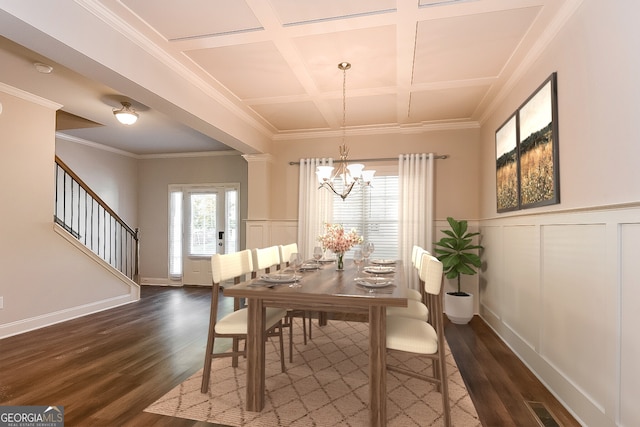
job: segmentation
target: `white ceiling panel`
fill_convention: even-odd
[[[261,29],[261,24],[247,5],[244,0],[123,0],[122,3],[127,7],[142,21],[167,40],[212,36]]]
[[[395,12],[396,0],[353,0],[349,1],[341,0],[306,1],[296,0],[272,0],[270,1],[280,20],[285,25],[289,25],[316,22],[325,20],[342,19],[349,17],[360,16],[380,13]]]
[[[353,97],[347,99],[346,120],[347,128],[354,126],[370,126],[374,124],[393,124],[397,123],[396,106],[396,94],[381,95]],[[340,122],[341,124],[342,106],[342,101],[332,104],[340,116]]]
[[[308,129],[328,129],[329,125],[314,103],[310,101],[305,102],[274,103],[265,105],[257,105],[253,106],[254,110],[263,117],[279,131],[290,131],[299,130],[301,125]]]
[[[468,119],[472,118],[476,107],[487,93],[488,87],[475,87],[457,88],[442,90],[435,90],[412,93],[409,114],[411,122],[417,123],[433,121],[454,121]]]
[[[524,35],[525,36],[540,9],[532,7],[448,18],[444,19],[422,21],[418,23],[414,77],[414,83],[420,83],[497,77],[505,66]]]
[[[304,90],[280,52],[272,42],[264,42],[251,44],[238,45],[193,51],[187,53],[190,58],[203,69],[232,92],[240,99],[245,99],[286,96],[303,94]]]
[[[306,67],[318,90],[322,92],[341,91],[342,87],[342,71],[337,68],[340,62],[346,61],[352,64],[352,68],[347,71],[347,91],[396,86],[396,64],[394,59],[396,55],[395,26],[386,26],[357,30],[336,32],[297,38],[293,40]]]

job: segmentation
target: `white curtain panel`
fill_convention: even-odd
[[[412,271],[411,258],[413,245],[417,245],[432,253],[434,211],[433,192],[434,154],[400,154],[399,159],[399,190],[400,194],[399,211],[399,252],[405,268],[405,275],[408,279],[409,288],[419,289],[417,277],[414,271]]]
[[[313,253],[313,248],[319,244],[318,240],[318,236],[324,232],[324,224],[331,221],[333,205],[333,196],[331,192],[325,189],[318,189],[319,185],[316,173],[317,165],[333,166],[333,159],[317,158],[311,159],[300,159],[299,188],[298,229],[298,248],[303,259],[307,259],[311,257]]]

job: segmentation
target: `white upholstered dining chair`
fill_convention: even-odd
[[[398,351],[411,353],[432,359],[432,375],[422,372],[416,372],[404,367],[400,367],[387,364],[388,370],[435,383],[442,396],[444,426],[451,427],[451,419],[445,356],[445,342],[443,320],[443,267],[441,262],[429,254],[423,254],[421,262],[420,275],[425,284],[425,289],[431,310],[430,323],[420,320],[401,316],[387,317],[386,345],[389,352]]]
[[[293,362],[293,344],[292,340],[293,328],[293,318],[297,316],[302,317],[303,335],[304,344],[307,345],[307,336],[310,340],[312,337],[312,319],[309,312],[302,310],[288,310],[285,326],[289,326],[290,342],[290,348],[289,350],[290,362]],[[281,245],[278,246],[281,264],[284,268],[288,267],[291,254],[298,253],[298,247],[297,243],[289,243],[291,244]],[[307,327],[307,318],[308,320],[308,330]]]
[[[419,274],[422,255],[426,253],[428,254],[430,253],[420,246],[414,245],[412,252],[412,258],[411,260],[413,269],[412,271],[418,276],[419,290],[411,290],[408,296],[413,299],[415,299],[424,303],[426,299],[424,289],[424,282],[420,278]]]
[[[253,270],[251,274],[251,278],[256,278],[258,274],[263,272],[267,274],[274,271],[281,269],[281,266],[287,266],[289,262],[283,262],[280,249],[278,246],[271,246],[266,248],[256,248],[252,250],[253,266]],[[288,327],[289,331],[289,356],[291,363],[293,360],[293,323],[292,319],[294,314],[293,310],[285,310],[285,319],[283,323],[283,327]],[[304,341],[306,345],[306,326],[303,317],[304,333]]]
[[[251,277],[256,278],[259,271],[263,271],[267,273],[280,269],[281,263],[279,250],[277,246],[272,246],[264,248],[257,248],[252,250],[253,268]]]
[[[424,292],[424,281],[420,277],[420,267],[423,254],[428,254],[427,251],[418,246],[413,246],[412,257],[412,267],[411,271],[416,273],[419,279],[418,281],[421,291],[413,289],[407,289],[408,302],[407,307],[387,307],[387,316],[401,316],[415,318],[420,320],[429,321],[429,310],[426,302],[426,298],[422,296]]]
[[[232,357],[232,366],[237,366],[239,356],[246,356],[246,345],[241,351],[239,347],[239,339],[246,339],[248,331],[248,312],[247,308],[240,309],[238,302],[234,300],[234,311],[217,320],[220,285],[222,281],[233,279],[236,284],[240,282],[240,278],[253,272],[252,255],[250,249],[228,254],[215,254],[211,256],[212,278],[212,296],[208,337],[205,357],[201,393],[208,392],[212,358]],[[266,336],[278,336],[280,341],[281,371],[285,372],[284,357],[284,349],[282,327],[282,320],[286,315],[286,310],[277,308],[267,307],[265,324]],[[215,338],[233,338],[232,351],[223,353],[214,353]]]

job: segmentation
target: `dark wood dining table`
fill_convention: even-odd
[[[246,298],[248,309],[247,364],[246,387],[246,410],[258,412],[263,409],[265,401],[265,307],[276,307],[325,313],[360,313],[368,315],[369,329],[369,406],[371,426],[385,426],[387,417],[386,404],[386,307],[391,306],[407,307],[406,283],[401,262],[395,262],[395,273],[386,275],[394,284],[384,288],[377,288],[372,292],[356,283],[357,271],[351,262],[346,261],[344,270],[338,271],[335,263],[325,264],[319,270],[300,272],[299,287],[290,287],[288,283],[274,285],[263,281],[259,277],[224,289],[224,295],[239,298]]]

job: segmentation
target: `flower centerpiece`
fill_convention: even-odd
[[[326,223],[325,225],[326,233],[317,237],[324,251],[328,249],[335,253],[337,257],[337,266],[338,270],[342,270],[344,266],[343,261],[344,252],[346,252],[354,246],[363,242],[363,237],[359,236],[355,228],[353,228],[348,232],[346,232],[341,224],[332,224]]]

